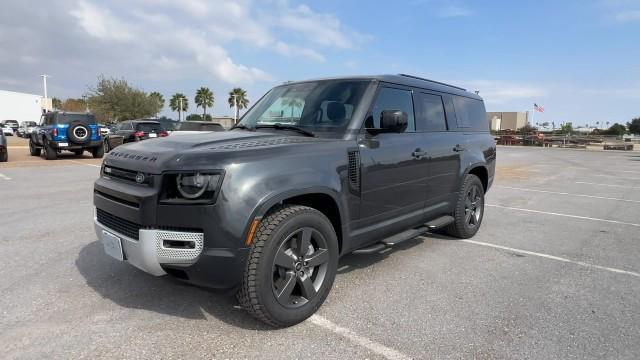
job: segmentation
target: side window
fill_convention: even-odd
[[[483,102],[482,101],[459,96],[454,96],[453,101],[457,118],[457,123],[459,128],[477,131],[488,131],[488,124],[486,120],[486,114]]]
[[[412,95],[411,91],[391,88],[381,88],[372,110],[372,116],[368,117],[365,124],[365,127],[370,128],[380,128],[380,116],[382,111],[387,110],[400,110],[407,113],[408,121],[406,132],[415,132],[415,126]]]
[[[443,102],[441,96],[422,93],[417,93],[415,96],[416,122],[416,130],[428,132],[434,131],[446,131],[447,129],[446,119],[445,115]]]

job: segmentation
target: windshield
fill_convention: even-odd
[[[82,121],[87,120],[92,123],[95,123],[95,116],[92,114],[75,114],[63,113],[59,113],[58,115],[57,113],[55,120],[57,124],[70,124],[71,122],[78,121]]]
[[[328,81],[307,82],[280,86],[273,89],[268,93],[243,117],[241,124],[249,128],[254,128],[261,125],[273,125],[277,124],[295,126],[312,132],[320,136],[342,136],[352,117],[370,81],[336,80]]]
[[[162,131],[162,126],[158,123],[137,123],[136,126],[136,131],[142,131],[146,133],[150,132],[154,132],[158,133]]]
[[[223,131],[224,129],[220,124],[216,123],[201,123],[193,122],[185,121],[187,122],[182,122],[177,125],[175,129],[177,131]]]

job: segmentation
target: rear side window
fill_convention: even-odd
[[[459,96],[453,96],[453,100],[457,121],[458,128],[465,130],[480,131],[488,131],[488,125],[486,113],[484,105],[482,101]]]
[[[422,132],[447,131],[446,119],[443,102],[441,96],[423,93],[416,93],[415,98],[416,124],[416,130]]]
[[[381,88],[372,111],[372,117],[369,117],[365,123],[365,127],[370,128],[380,128],[380,117],[383,110],[400,110],[408,114],[408,124],[405,132],[415,132],[415,127],[412,96],[410,91],[391,88]]]

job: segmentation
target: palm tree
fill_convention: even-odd
[[[151,92],[148,96],[149,96],[149,98],[154,100],[155,104],[157,104],[157,111],[155,112],[156,116],[157,117],[160,111],[164,108],[165,102],[163,95],[158,92]]]
[[[212,108],[214,103],[214,95],[210,88],[202,87],[196,91],[195,102],[198,107],[203,107],[203,119],[206,119],[206,107]]]
[[[249,101],[247,98],[247,94],[245,89],[239,88],[234,88],[229,92],[229,96],[228,100],[229,106],[235,108],[235,122],[237,122],[239,117],[239,111],[248,107]]]
[[[282,101],[282,105],[291,107],[291,118],[295,117],[294,116],[294,108],[303,106],[303,102],[300,99],[291,97],[293,98],[283,98]]]
[[[170,100],[170,101],[169,105],[172,111],[177,111],[179,116],[179,120],[181,120],[181,116],[182,112],[187,111],[188,107],[188,100],[184,94],[180,93],[175,93]]]

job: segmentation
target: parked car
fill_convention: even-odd
[[[178,123],[173,131],[170,133],[172,136],[177,135],[183,135],[196,133],[211,132],[218,132],[225,131],[225,128],[220,124],[207,121],[184,121]]]
[[[29,143],[30,153],[33,157],[42,155],[46,160],[52,160],[57,158],[57,154],[63,151],[70,151],[80,156],[84,151],[89,151],[94,158],[102,158],[104,153],[103,151],[102,138],[99,133],[98,128],[94,114],[88,113],[54,111],[43,114],[36,131],[32,132]]]
[[[169,137],[154,141],[123,145],[106,156],[100,176],[94,184],[95,230],[107,254],[157,276],[167,274],[194,284],[213,287],[238,287],[238,302],[253,316],[273,326],[290,326],[306,319],[320,307],[329,293],[337,271],[339,257],[348,253],[371,254],[439,228],[458,238],[474,237],[483,222],[484,196],[494,180],[496,146],[490,134],[483,101],[478,95],[450,85],[406,75],[377,76],[327,79],[288,83],[275,87],[257,102],[230,131]]]
[[[110,134],[111,131],[109,127],[105,125],[101,124],[98,124],[99,131],[101,135],[101,136],[105,137],[106,135]]]
[[[17,120],[4,120],[0,123],[3,127],[7,126],[9,127],[13,130],[13,134],[15,134],[17,131],[19,127],[19,124]]]
[[[155,138],[164,137],[168,136],[168,132],[164,130],[158,121],[141,119],[139,120],[130,120],[121,122],[112,127],[109,134],[105,136],[103,144],[105,152],[109,152],[112,149],[124,143],[135,142]]]
[[[23,121],[17,131],[17,135],[24,138],[28,138],[33,130],[36,128],[37,124],[35,121]]]
[[[8,149],[7,140],[3,133],[0,133],[0,162],[7,162],[8,160]]]
[[[13,136],[14,132],[13,128],[8,125],[0,125],[1,131],[3,135],[8,136]]]

